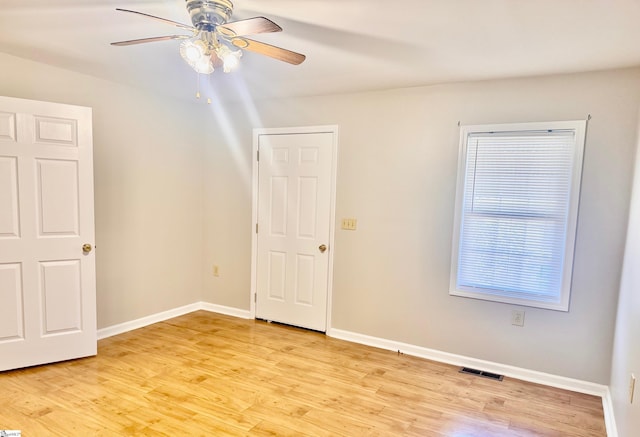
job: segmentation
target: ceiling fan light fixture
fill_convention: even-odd
[[[198,35],[197,37],[191,38],[184,41],[180,44],[180,54],[184,61],[188,64],[197,72],[201,74],[211,74],[214,70],[214,69],[211,59],[211,52],[209,48],[209,44],[203,39],[202,35]]]
[[[226,45],[221,45],[216,48],[216,53],[219,58],[223,61],[223,70],[226,74],[238,68],[242,54],[242,50],[233,50],[229,49]]]
[[[180,55],[185,61],[191,65],[197,62],[205,55],[206,51],[206,44],[202,40],[198,39],[191,38],[184,41],[180,44]]]
[[[202,74],[209,74],[213,73],[214,69],[213,65],[209,56],[204,55],[192,66],[197,73]]]

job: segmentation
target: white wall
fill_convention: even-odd
[[[345,95],[256,102],[222,107],[211,116],[220,123],[207,140],[205,190],[205,301],[249,310],[251,234],[251,136],[253,127],[272,127],[337,124],[340,130],[337,195],[337,218],[357,217],[359,230],[336,232],[332,320],[335,328],[602,384],[609,383],[611,350],[627,218],[640,91],[640,69],[607,72],[456,84]],[[588,127],[571,304],[569,313],[527,308],[524,328],[510,325],[511,305],[448,296],[448,287],[458,148],[458,120],[464,124],[583,119],[592,114]],[[221,264],[221,278],[211,276],[209,264]]]
[[[197,107],[91,77],[6,55],[0,53],[0,95],[88,106],[93,107],[98,327],[102,328],[198,301],[202,291],[201,257],[202,253],[202,187],[201,142],[203,135],[201,105]]]
[[[610,388],[613,402],[619,437],[631,437],[640,435],[640,140],[636,154],[635,174],[631,202],[631,207],[619,299]],[[630,405],[629,398],[630,377],[632,373],[637,377],[634,403]]]
[[[604,384],[609,383],[611,350],[627,219],[640,95],[640,69],[596,73],[446,85],[335,96],[204,107],[160,97],[95,78],[0,54],[0,91],[2,95],[84,105],[94,107],[94,129],[99,327],[105,327],[201,300],[241,309],[249,310],[251,231],[251,134],[254,127],[336,124],[340,127],[337,217],[357,217],[359,228],[356,232],[336,231],[333,327],[497,362]],[[512,306],[448,296],[448,288],[459,122],[472,123],[581,119],[592,114],[588,130],[571,307],[568,313],[526,308],[524,329],[509,325]],[[622,306],[613,376],[618,400],[632,359],[624,357],[632,350],[625,332],[638,333],[637,313],[627,314]],[[629,285],[623,285],[623,302],[630,302]],[[213,263],[220,265],[220,278],[210,275]],[[203,135],[202,126],[212,126]]]

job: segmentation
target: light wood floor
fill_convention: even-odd
[[[456,437],[487,436],[606,436],[600,398],[546,387],[507,378],[501,382],[461,374],[451,366],[329,338],[321,334],[263,322],[238,319],[201,311],[100,341],[98,356],[58,364],[0,373],[0,429],[21,429],[23,437],[40,436],[148,435],[187,436],[261,435],[282,436],[441,436]]]

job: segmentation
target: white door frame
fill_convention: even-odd
[[[331,133],[333,137],[333,152],[331,167],[330,194],[330,231],[329,236],[327,296],[327,314],[326,333],[331,329],[332,297],[335,230],[335,215],[338,145],[338,125],[324,125],[320,126],[273,128],[254,128],[253,132],[252,167],[252,240],[251,275],[250,306],[250,318],[256,318],[257,272],[257,247],[258,240],[256,230],[258,219],[258,187],[259,175],[258,148],[260,135],[277,134],[298,134],[321,133]]]

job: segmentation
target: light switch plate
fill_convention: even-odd
[[[357,226],[357,219],[353,218],[343,218],[341,224],[341,228],[344,230],[356,230]]]

